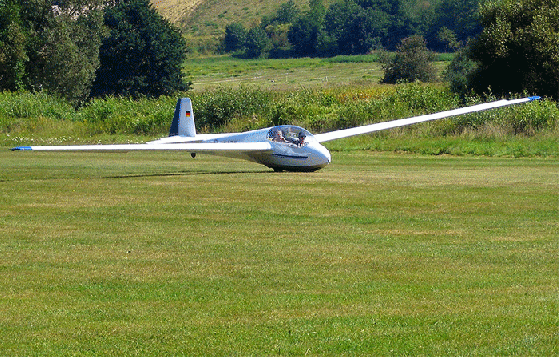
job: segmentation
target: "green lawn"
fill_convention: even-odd
[[[315,355],[390,355],[547,356],[559,354],[559,162],[554,159],[529,159],[404,155],[358,151],[333,152],[333,164],[312,174],[278,173],[252,163],[201,155],[195,159],[180,153],[130,153],[126,154],[10,152],[4,147],[0,152],[0,356],[40,356]]]

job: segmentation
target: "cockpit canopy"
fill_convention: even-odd
[[[314,141],[313,135],[308,131],[302,128],[297,126],[287,125],[281,125],[273,127],[268,131],[267,136],[267,140],[275,142],[282,142],[299,146],[303,146],[312,141]]]

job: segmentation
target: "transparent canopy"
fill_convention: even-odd
[[[267,139],[274,142],[281,142],[290,144],[298,146],[303,146],[312,141],[314,141],[313,135],[308,131],[302,128],[297,126],[287,125],[282,125],[273,127],[268,131],[267,135]]]

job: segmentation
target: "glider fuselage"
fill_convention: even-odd
[[[281,125],[242,133],[222,134],[197,134],[193,137],[173,136],[154,141],[149,144],[170,144],[189,143],[212,144],[245,143],[265,143],[268,149],[262,150],[241,151],[215,150],[212,154],[228,157],[244,159],[259,163],[278,171],[314,171],[324,167],[331,162],[331,156],[329,151],[315,139],[311,133],[301,127],[289,125]],[[197,150],[192,150],[190,154],[196,154]]]

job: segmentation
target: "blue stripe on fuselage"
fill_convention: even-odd
[[[297,159],[303,159],[303,160],[308,158],[308,156],[297,156],[293,155],[275,154],[274,152],[273,156],[282,158]]]

